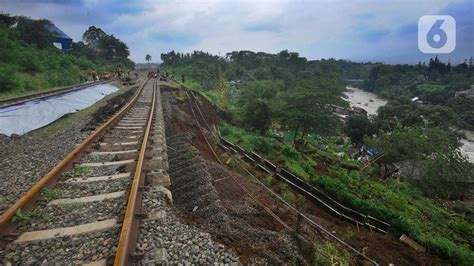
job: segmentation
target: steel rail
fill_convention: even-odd
[[[152,105],[150,109],[148,121],[135,170],[126,210],[123,221],[122,228],[114,261],[114,265],[128,265],[129,259],[134,250],[137,238],[138,222],[137,215],[141,208],[141,191],[138,190],[143,184],[143,168],[147,146],[149,142],[149,138],[154,116],[155,109],[157,98],[156,79],[153,88]]]
[[[82,84],[78,84],[50,90],[14,97],[4,99],[0,99],[0,108],[17,105],[21,104],[28,101],[36,100],[50,97],[63,94],[80,90],[93,86],[115,81],[117,79],[108,80]]]
[[[39,180],[18,200],[0,216],[0,235],[6,234],[13,229],[14,225],[11,221],[12,217],[16,214],[18,210],[27,208],[33,206],[34,202],[39,198],[41,190],[43,187],[54,185],[61,173],[73,165],[73,163],[78,161],[82,154],[89,148],[91,144],[104,134],[106,130],[116,122],[125,112],[129,110],[139,97],[148,81],[147,79],[135,94],[132,99],[105,123],[97,129],[90,135],[78,146],[71,152],[49,172]]]

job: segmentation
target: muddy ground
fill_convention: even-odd
[[[90,107],[76,113],[66,115],[47,126],[13,138],[3,137],[0,141],[0,213],[2,213],[19,198],[37,181],[46,174],[70,152],[95,129],[120,108],[130,99],[138,86],[128,87],[122,87],[117,81],[111,84],[123,89],[109,95]]]
[[[312,249],[303,241],[295,237],[295,228],[316,244],[331,240],[326,235],[318,233],[306,223],[301,221],[294,212],[277,201],[234,163],[225,166],[219,163],[214,154],[207,144],[194,117],[185,94],[175,89],[162,88],[162,96],[170,158],[170,172],[174,202],[183,212],[183,217],[188,222],[197,226],[210,233],[215,240],[234,250],[242,262],[262,262],[275,263],[310,264]],[[419,253],[408,247],[393,236],[373,232],[365,228],[359,228],[330,215],[323,209],[302,197],[295,195],[298,209],[325,228],[382,265],[393,263],[397,265],[434,265],[445,264],[438,258],[425,253]],[[216,108],[200,97],[202,111],[208,123],[216,126],[221,119]],[[259,201],[263,203],[283,220],[290,227],[290,231],[279,223],[241,189],[234,179],[248,190]],[[225,162],[229,160],[229,155],[212,143],[220,159]],[[281,184],[271,179],[267,184],[277,192]],[[269,180],[247,165],[245,167],[264,180]],[[215,141],[209,131],[203,131],[209,141]],[[352,263],[365,263],[354,255]],[[203,127],[205,122],[195,113],[198,120]]]

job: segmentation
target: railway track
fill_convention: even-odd
[[[30,101],[40,99],[71,92],[84,89],[89,87],[114,81],[117,79],[113,78],[115,79],[94,82],[83,84],[74,85],[52,90],[35,93],[20,96],[4,99],[0,99],[0,108],[21,104]]]
[[[91,135],[44,177],[40,180],[19,200],[0,217],[0,257],[4,256],[0,263],[27,264],[79,264],[102,265],[114,263],[118,265],[130,264],[136,252],[135,245],[138,237],[139,217],[147,216],[141,212],[141,202],[142,194],[147,194],[145,187],[145,172],[155,174],[157,169],[151,170],[147,165],[147,161],[160,160],[162,168],[166,157],[163,119],[159,101],[159,87],[156,80],[148,80],[139,89],[130,102]]]

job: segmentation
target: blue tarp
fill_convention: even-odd
[[[80,90],[50,97],[42,99],[34,100],[20,104],[3,108],[0,108],[0,133],[5,135],[20,134],[20,135],[47,125],[53,122],[66,114],[76,112],[86,108],[92,105],[107,95],[119,89],[109,84],[100,84]]]

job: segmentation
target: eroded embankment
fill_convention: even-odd
[[[198,126],[189,111],[186,98],[178,91],[162,90],[163,106],[165,117],[171,184],[174,204],[182,211],[182,217],[188,222],[211,234],[212,238],[235,252],[242,263],[255,262],[264,262],[274,264],[290,263],[295,264],[308,264],[305,255],[292,235],[288,232],[260,207],[253,202],[238,186],[231,177],[234,173],[227,170],[213,159],[209,148],[203,139]],[[252,186],[254,193],[259,189],[253,184],[249,183],[245,185]]]
[[[12,138],[3,137],[0,141],[0,213],[2,213],[28,190],[33,184],[47,173],[61,160],[70,152],[86,137],[99,125],[104,122],[107,118],[121,108],[131,97],[138,86],[126,87],[115,93],[109,95],[94,105],[77,113],[67,115],[47,126],[18,137]]]
[[[183,184],[176,184],[175,189],[186,187],[182,206],[177,198],[176,203],[184,212],[188,220],[196,224],[212,234],[214,238],[235,250],[243,262],[258,260],[282,263],[298,263],[300,259],[308,264],[310,251],[293,238],[287,236],[291,234],[251,200],[234,182],[234,178],[255,195],[295,231],[301,225],[300,232],[318,245],[333,240],[318,233],[306,224],[299,224],[297,215],[278,202],[259,186],[234,163],[234,159],[217,147],[216,151],[221,160],[228,163],[226,166],[219,164],[204,139],[196,122],[185,94],[174,91],[163,91],[164,108],[166,117],[167,137],[182,146],[177,148],[180,154],[192,153],[196,154],[195,150],[199,151],[198,156],[202,159],[196,160],[194,155],[173,166],[170,161],[171,178],[173,183],[173,171],[177,171],[179,175],[189,175],[193,172],[207,176],[206,171],[210,174],[210,179],[204,178],[217,192],[217,199],[209,193],[209,186],[199,185],[187,185],[185,181],[178,181]],[[368,229],[355,226],[332,215],[306,198],[295,193],[295,204],[299,210],[334,234],[379,263],[386,264],[393,263],[402,265],[415,264],[443,264],[440,259],[426,253],[419,253],[405,245],[393,236],[373,232]],[[192,192],[195,187],[198,191],[200,186],[207,189],[202,195],[211,195],[215,200],[211,208],[220,203],[223,207],[224,213],[214,218],[215,213],[192,203],[201,193]],[[219,122],[218,111],[203,99],[200,99],[202,112],[211,127]],[[280,191],[282,184],[268,176],[262,175],[250,165],[245,166],[275,191]],[[197,112],[197,118],[203,127],[205,123]],[[212,141],[212,135],[204,130],[204,134]],[[191,151],[182,148],[187,145]],[[185,132],[187,137],[178,135]],[[179,171],[183,167],[189,171]],[[181,139],[174,140],[177,136]],[[200,208],[203,214],[199,214]],[[226,223],[229,217],[230,223]],[[354,255],[354,261],[358,256]]]

